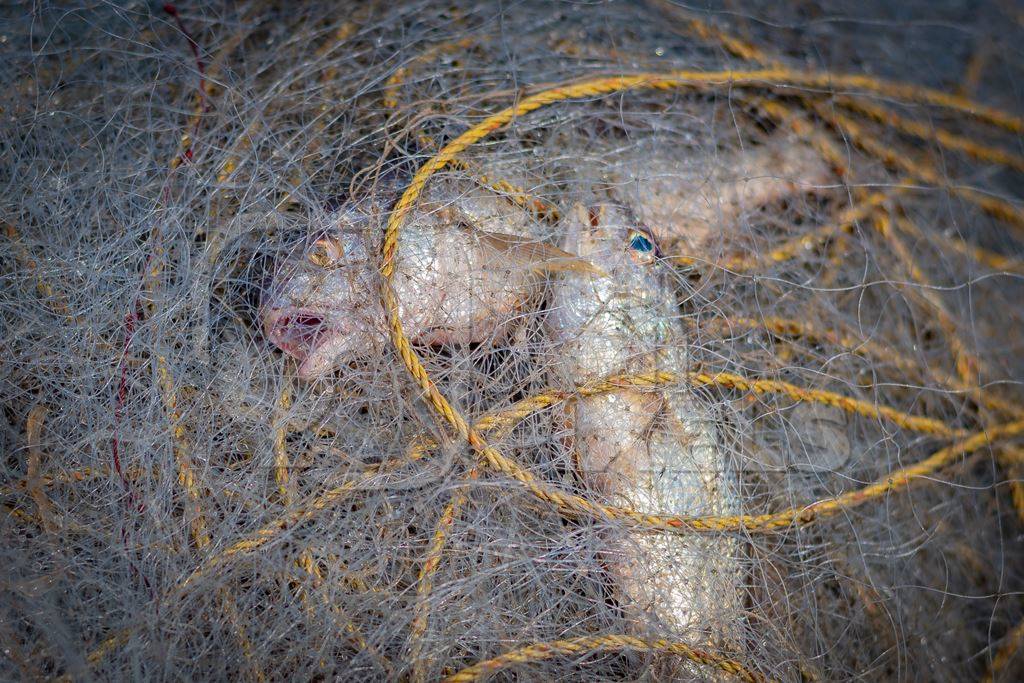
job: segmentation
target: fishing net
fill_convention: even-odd
[[[713,3],[700,10],[667,3],[251,3],[234,4],[68,3],[7,6],[0,21],[3,99],[0,109],[2,402],[0,676],[5,679],[504,680],[1014,680],[1022,675],[1022,450],[1022,129],[1023,13],[1012,3]],[[615,220],[632,226],[627,243],[657,274],[640,294],[658,305],[670,334],[592,348],[554,332],[578,281],[623,284],[565,236]],[[606,447],[623,419],[652,453],[697,452],[680,434],[699,432],[722,484],[715,498],[674,505],[594,475],[583,458]],[[332,270],[339,229],[362,248],[350,347],[311,374],[275,329],[308,346],[325,322],[311,312],[267,322],[273,297]],[[486,246],[501,255],[516,306],[490,306],[473,276],[494,264],[415,261],[438,245],[459,254]],[[424,336],[416,321],[455,310],[480,314],[469,335],[443,326]],[[654,475],[676,500],[693,494],[668,470]],[[692,602],[686,619],[672,618],[679,593]],[[600,422],[584,406],[613,406]],[[666,208],[661,193],[693,198]]]

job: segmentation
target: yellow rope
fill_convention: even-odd
[[[980,160],[1003,164],[1019,170],[1024,168],[1024,157],[976,144],[972,141],[939,128],[932,128],[901,116],[869,102],[848,97],[837,97],[836,101],[843,106],[907,134],[925,139],[934,138],[947,148],[962,152]],[[1006,403],[971,385],[971,377],[981,365],[980,359],[968,352],[956,331],[955,323],[935,296],[925,296],[936,308],[956,357],[956,368],[962,382],[976,399],[987,405]],[[715,40],[733,54],[747,60],[775,67],[782,66],[781,62],[748,42],[732,36],[676,7],[670,6],[671,11],[684,14],[692,31],[703,38]],[[921,178],[939,183],[938,173],[922,164],[912,164],[861,135],[858,140],[889,164],[899,166]],[[769,254],[769,260],[783,261],[793,257],[801,250],[832,237],[837,232],[826,226],[815,233],[783,245]],[[967,187],[965,196],[996,216],[1019,224],[1024,215],[1015,207],[998,199],[982,196]],[[971,247],[950,239],[955,250],[969,254],[979,261],[997,269],[1012,269],[1020,264],[977,247]],[[842,167],[842,159],[831,144],[818,148],[836,168]],[[777,119],[781,119],[789,110],[777,102],[766,101],[760,104]],[[804,128],[795,132],[815,140],[814,132],[798,118],[791,122]],[[747,258],[731,265],[738,270],[749,268],[760,260]],[[900,251],[910,266],[912,274],[921,274],[906,248]],[[898,224],[905,230],[912,229],[920,236],[920,231],[906,218],[898,218]],[[805,103],[823,115],[828,114],[821,105],[805,98]],[[875,212],[868,212],[884,223],[888,223],[889,217]],[[847,129],[856,128],[853,122],[844,117],[843,122]],[[840,223],[839,228],[848,231],[853,222]],[[857,220],[868,216],[863,213]]]
[[[327,58],[330,52],[353,36],[366,17],[367,8],[363,7],[354,14],[353,20],[343,22],[336,31],[315,50],[313,55],[316,62]],[[310,164],[321,158],[319,153],[322,143],[326,136],[328,105],[325,103],[320,106],[320,110],[314,124],[316,132],[311,138],[306,147],[303,164],[307,174],[312,175]],[[322,70],[318,79],[319,85],[323,91],[322,99],[326,101],[337,98],[336,89],[332,84],[337,75],[337,69],[332,63]]]
[[[499,470],[525,484],[534,495],[557,506],[564,512],[571,515],[582,513],[604,519],[625,521],[652,530],[675,532],[705,532],[728,531],[768,532],[787,527],[795,523],[805,524],[862,504],[909,485],[914,479],[929,475],[945,467],[960,455],[972,452],[998,439],[1012,438],[1024,431],[1024,420],[997,426],[986,432],[980,432],[939,451],[916,465],[894,471],[873,484],[849,493],[771,514],[715,517],[670,517],[646,514],[634,510],[599,504],[584,498],[552,489],[536,482],[530,474],[502,455]],[[859,413],[863,406],[836,399],[834,395],[814,396],[814,392],[778,382],[750,382],[730,375],[710,376],[694,373],[693,381],[706,384],[713,377],[719,385],[777,390],[805,400],[821,398],[822,402]],[[633,384],[628,378],[600,385],[605,391],[628,386],[648,387],[673,381],[675,376],[665,373],[637,376]],[[900,422],[931,433],[941,433],[945,428],[938,422],[923,418],[923,422],[889,414]],[[531,405],[549,405],[557,399],[553,394],[530,399]],[[884,413],[875,409],[867,413],[881,417]],[[962,434],[959,429],[951,434]]]
[[[904,117],[862,99],[840,96],[835,101],[841,106],[909,135],[923,139],[933,139],[946,148],[964,153],[978,160],[1002,164],[1017,170],[1024,170],[1024,157],[979,144],[938,127],[932,127]],[[1019,419],[1023,415],[1021,407],[982,390],[971,379],[981,365],[980,359],[967,351],[950,317],[938,297],[925,297],[938,314],[956,359],[957,376],[930,367],[931,372],[948,385],[959,388],[981,404]],[[684,15],[692,31],[703,38],[715,40],[731,53],[743,59],[774,67],[782,66],[781,62],[748,42],[730,35],[669,3],[661,3],[673,12]],[[1024,263],[934,232],[935,237],[952,249],[996,270],[1024,273]],[[1024,521],[1024,484],[1016,480],[1021,472],[1018,449],[1002,448],[997,453],[997,459],[1010,480],[1011,499],[1019,517]],[[784,261],[795,256],[800,246],[810,247],[815,245],[814,237],[823,242],[834,234],[826,225],[807,242],[796,241],[775,250],[771,255]],[[915,278],[924,281],[921,271],[909,251],[895,235],[886,235],[892,240]],[[1008,213],[1011,221],[1021,218],[1021,212],[1005,202],[984,197],[993,214]],[[817,143],[816,148],[839,170],[844,164],[834,145]],[[765,101],[758,104],[779,121],[789,114],[788,108],[779,102]],[[904,216],[896,216],[896,226],[918,239],[924,236],[915,223]],[[814,130],[798,118],[790,117],[797,133],[809,140],[818,140]],[[967,84],[980,76],[982,50],[976,51],[968,70]],[[872,212],[883,234],[889,233],[890,215]],[[803,97],[805,105],[824,113],[821,105]],[[867,146],[886,162],[885,148]],[[905,163],[902,168],[920,174],[921,169]],[[887,163],[898,166],[900,159],[888,158]],[[875,141],[862,137],[862,147]],[[938,173],[925,168],[925,172],[938,179]],[[844,119],[848,130],[853,123],[848,119]],[[966,197],[974,201],[977,193]],[[867,193],[860,191],[862,202]]]
[[[128,641],[131,634],[130,629],[122,629],[113,635],[100,642],[86,657],[86,662],[92,666],[96,666],[100,662],[115,649],[124,646]],[[70,675],[66,674],[55,679],[59,683],[69,683],[73,680]]]
[[[539,219],[549,222],[559,221],[560,213],[557,207],[543,199],[528,193],[524,188],[501,178],[493,178],[482,172],[472,164],[460,159],[451,159],[448,166],[472,175],[475,182],[527,210]],[[392,74],[385,83],[383,103],[386,108],[395,109],[400,105],[399,90],[416,68],[427,64],[438,55],[454,53],[459,50],[468,49],[480,42],[481,36],[469,36],[462,39],[438,44],[426,49]],[[416,133],[417,142],[425,149],[437,149],[437,145],[433,138],[422,131]]]
[[[901,229],[919,238],[938,241],[950,249],[979,263],[995,271],[1004,271],[1024,276],[1024,260],[1007,257],[987,249],[967,244],[962,240],[955,237],[949,237],[938,231],[930,232],[926,236],[914,222],[898,215],[896,222]]]
[[[972,107],[959,98],[911,86],[884,84],[868,77],[841,76],[773,69],[748,72],[680,72],[665,75],[643,74],[586,81],[538,93],[484,120],[447,145],[418,171],[390,217],[382,250],[383,299],[393,342],[407,369],[425,393],[432,407],[450,423],[480,454],[485,463],[527,485],[534,494],[568,512],[630,521],[655,529],[708,531],[713,530],[766,530],[784,527],[796,522],[810,522],[908,485],[912,479],[930,474],[964,453],[978,449],[996,439],[1013,437],[1024,431],[1024,422],[1011,423],[971,437],[939,451],[917,465],[898,470],[875,484],[842,496],[770,515],[699,518],[661,517],[603,505],[541,486],[530,475],[496,451],[454,410],[429,377],[403,333],[395,295],[391,287],[400,226],[431,175],[442,168],[465,149],[518,116],[558,101],[637,88],[666,88],[691,86],[703,83],[762,84],[766,81],[785,81],[784,86],[857,88],[967,112]],[[909,416],[905,419],[874,405],[862,412],[861,406],[827,397],[812,391],[806,394],[791,390],[785,383],[751,382],[731,376],[696,375],[694,381],[757,391],[779,390],[799,400],[825,400],[844,409],[893,420],[899,425],[941,435],[960,434],[928,418]],[[320,495],[307,510],[294,513],[261,529],[254,537],[238,542],[218,557],[223,558],[254,549],[312,512],[323,508],[355,487],[355,482]],[[1012,130],[1024,129],[1019,120],[999,112],[982,108],[970,112],[979,119]],[[201,567],[181,584],[183,588],[203,572]]]
[[[893,167],[933,185],[940,187],[973,203],[989,214],[1018,228],[1024,228],[1024,211],[1009,202],[983,193],[973,188],[951,185],[934,166],[922,159],[914,160],[878,142],[866,134],[857,122],[836,112],[821,102],[805,97],[804,103],[865,151]],[[836,97],[837,103],[908,134],[925,139],[934,139],[944,146],[985,161],[1000,163],[1019,169],[1024,163],[1024,158],[978,144],[944,130],[934,129],[848,95]],[[837,74],[834,83],[837,87],[847,78],[858,78],[862,81],[857,87],[901,99],[951,108],[967,114],[960,106],[970,101],[965,98],[902,83],[890,83],[867,76],[851,77]],[[686,13],[691,30],[704,39],[715,39],[726,49],[740,58],[766,65],[774,69],[787,70],[783,64],[752,44],[730,35]],[[1001,123],[982,114],[979,119],[1019,134],[1024,119],[1001,112]],[[980,110],[986,107],[975,103]]]
[[[222,185],[226,183],[237,169],[241,159],[241,153],[251,147],[252,140],[255,135],[263,125],[263,121],[257,118],[252,121],[241,133],[228,151],[228,158],[222,162],[217,174],[217,181],[218,185]]]
[[[1010,488],[1011,498],[1020,523],[1024,525],[1024,449],[1009,449],[1003,448],[998,453],[998,461],[1003,468]]]
[[[734,531],[742,528],[752,531],[769,531],[778,528],[763,522],[765,517],[697,518],[660,517],[631,510],[599,505],[583,498],[548,488],[534,481],[531,475],[502,455],[500,471],[527,485],[531,492],[569,514],[585,513],[604,519],[621,519],[659,531]],[[854,413],[891,421],[906,428],[937,435],[952,436],[962,433],[937,421],[911,415],[883,406],[877,406],[829,392],[808,390],[784,382],[747,379],[726,373],[711,375],[694,373],[684,378],[700,385],[710,384],[743,390],[784,393],[797,400],[821,402]],[[673,373],[658,372],[638,375],[620,375],[582,386],[575,391],[546,390],[517,402],[508,408],[484,416],[473,425],[475,430],[501,434],[529,415],[558,403],[623,389],[653,389],[671,384],[679,379]],[[386,469],[405,461],[397,461],[380,468],[372,468],[361,477],[321,494],[307,505],[272,521],[251,535],[238,541],[208,560],[181,583],[182,589],[234,556],[254,551],[321,510],[326,509],[351,492],[372,482]],[[413,459],[424,457],[437,445],[432,439],[422,438],[414,441]],[[425,564],[420,576],[429,575],[433,568]],[[793,517],[800,507],[778,515]],[[444,539],[443,532],[435,540]]]
[[[990,215],[1019,229],[1024,229],[1024,210],[1010,202],[987,194],[973,187],[951,184],[935,166],[923,158],[913,158],[884,143],[880,142],[866,132],[860,124],[849,117],[843,115],[821,103],[811,103],[821,117],[856,145],[888,166],[899,170],[931,185],[941,188],[974,204]]]
[[[984,391],[970,381],[979,369],[985,370],[985,366],[979,357],[969,352],[961,338],[957,326],[939,298],[927,288],[919,294],[931,304],[956,356],[956,367],[960,382],[970,396],[983,405],[1020,418],[1023,413],[1019,405],[1001,399],[990,391]],[[1015,449],[1000,449],[996,455],[997,462],[1003,469],[1010,481],[1010,497],[1019,518],[1024,520],[1024,487],[1017,479],[1020,472],[1020,464],[1014,459],[1019,452]],[[911,220],[902,217],[897,219],[896,224],[902,231],[914,236],[919,236],[923,233]],[[895,239],[895,246],[902,244],[901,240]],[[928,281],[915,276],[926,285]],[[920,271],[915,265],[912,271]],[[909,250],[904,247],[903,251],[909,254]]]
[[[206,523],[201,504],[202,492],[197,482],[192,466],[190,454],[190,447],[183,418],[178,408],[178,399],[174,381],[166,359],[163,355],[157,355],[157,375],[163,401],[172,432],[172,449],[178,469],[178,482],[184,489],[189,500],[191,534],[196,548],[200,549],[209,544],[210,539],[206,529]]]
[[[111,651],[115,648],[123,645],[128,641],[130,634],[129,629],[123,629],[114,635],[109,637],[100,643],[87,657],[87,662],[94,665],[100,661]]]
[[[474,46],[481,39],[477,36],[468,36],[461,39],[440,43],[425,50],[414,58],[406,65],[398,68],[385,82],[383,105],[391,110],[399,106],[399,91],[402,85],[415,68],[426,64],[439,55],[448,54]]]
[[[884,107],[862,100],[845,97],[839,97],[836,101],[840,106],[871,119],[889,128],[897,130],[906,135],[920,139],[934,141],[946,149],[962,153],[979,161],[1003,165],[1016,170],[1024,172],[1024,157],[1004,150],[983,145],[930,123],[925,123],[905,117]]]
[[[324,592],[322,597],[326,607],[338,617],[345,635],[358,652],[367,652],[389,676],[393,675],[393,667],[390,661],[381,654],[378,648],[366,640],[365,636],[353,619],[346,614],[333,600],[329,592]],[[296,565],[306,573],[315,589],[319,589],[324,581],[324,577],[319,565],[314,559],[310,551],[307,547],[301,552],[296,560]],[[299,589],[300,599],[304,604],[308,614],[312,617],[315,613],[309,602],[309,589],[302,585]]]
[[[995,51],[995,44],[987,35],[981,34],[978,38],[976,45],[967,64],[960,84],[956,90],[957,94],[968,95],[977,90],[985,70],[989,66]]]
[[[703,321],[699,323],[700,329],[706,332],[714,326],[726,331],[734,325],[748,329],[763,329],[774,335],[792,338],[802,338],[832,344],[849,352],[891,364],[899,369],[921,375],[925,369],[916,361],[880,343],[846,335],[830,329],[820,329],[811,323],[782,317],[766,316],[759,319],[743,317],[722,318],[716,321]],[[968,384],[955,375],[935,368],[926,368],[943,387],[963,393],[985,407],[998,411],[1011,418],[1024,420],[1024,407]]]
[[[52,503],[41,485],[40,471],[42,456],[42,449],[40,443],[42,429],[48,410],[45,405],[39,404],[31,409],[26,419],[25,431],[28,450],[26,473],[27,487],[29,494],[36,505],[38,515],[44,530],[51,533],[58,531],[61,525]]]
[[[832,392],[823,390],[806,389],[786,382],[774,380],[749,380],[739,375],[726,372],[711,374],[692,372],[688,374],[688,380],[696,386],[714,385],[744,391],[750,391],[755,394],[770,393],[781,393],[799,402],[813,402],[837,408],[849,413],[853,413],[876,419],[884,419],[911,431],[948,437],[966,435],[965,430],[952,428],[940,420],[908,414],[884,405],[880,405],[856,399]]]
[[[694,663],[719,670],[747,683],[765,683],[765,677],[749,669],[737,661],[692,647],[684,643],[658,639],[647,639],[621,634],[590,636],[534,644],[511,651],[497,657],[480,662],[464,669],[444,679],[444,683],[470,683],[483,680],[500,670],[517,665],[531,663],[565,655],[580,656],[593,652],[614,652],[626,650],[672,654]]]
[[[423,645],[423,638],[427,630],[430,614],[429,596],[433,589],[433,577],[440,564],[441,556],[448,537],[449,531],[468,499],[464,485],[460,484],[450,501],[444,508],[436,526],[429,548],[420,570],[417,581],[417,600],[414,610],[414,615],[410,628],[409,660],[413,668],[411,678],[414,683],[419,683],[426,680],[425,666],[428,662],[421,660]],[[469,481],[476,479],[479,472],[475,467],[464,478]]]
[[[528,98],[479,124],[445,148],[419,171],[390,218],[383,251],[384,298],[394,345],[413,376],[424,390],[432,405],[491,465],[502,471],[502,461],[514,473],[516,466],[505,459],[479,436],[480,423],[471,427],[436,388],[402,335],[397,303],[390,285],[397,250],[398,230],[430,175],[452,161],[462,150],[514,118],[556,101],[638,88],[664,89],[702,84],[765,85],[764,81],[779,81],[769,87],[850,88],[947,108],[1014,132],[1024,132],[1023,120],[963,98],[907,84],[888,83],[866,76],[835,76],[824,73],[768,69],[748,72],[642,74],[589,81],[550,90]],[[745,681],[761,681],[761,676],[728,659],[665,640],[645,640],[623,635],[608,635],[535,644],[477,664],[452,676],[451,681],[476,680],[503,667],[568,654],[577,654],[589,651],[629,649],[666,652],[734,675]],[[911,478],[931,473],[961,454],[980,448],[996,439],[1017,436],[1024,430],[1024,422],[1015,422],[971,437],[940,451],[918,465],[894,472],[883,482],[847,495],[853,505],[908,484]],[[306,511],[297,511],[262,528],[253,539],[237,543],[222,554],[221,558],[258,547],[275,535],[355,489],[360,482],[351,482],[318,496]],[[696,375],[693,381],[755,391],[780,391],[798,400],[834,400],[824,394],[779,383],[750,382],[721,375]],[[900,424],[898,412],[871,405],[871,411],[862,412],[853,403],[838,402],[830,405],[888,419],[908,428],[941,435],[962,434],[928,418],[909,416]],[[127,641],[127,630],[105,640],[87,658],[94,665],[113,648]],[[566,510],[602,511],[615,518],[616,509],[569,496]],[[820,501],[803,510],[815,510],[818,518],[842,508],[839,499]],[[632,519],[645,519],[658,529],[682,518],[663,518],[634,513],[621,516]],[[752,517],[716,518],[722,520],[763,520],[785,514]],[[203,572],[199,569],[181,584],[183,588]],[[672,380],[663,376],[652,379],[651,385]],[[521,481],[532,482],[532,476],[520,470]],[[558,504],[560,493],[554,492],[547,499]],[[803,513],[789,521],[811,521]],[[735,528],[757,528],[742,521]],[[507,424],[495,416],[489,424]],[[182,148],[191,147],[191,141],[183,138]],[[539,406],[545,401],[536,399],[530,406]]]
[[[898,255],[905,263],[912,278],[925,287],[917,295],[931,308],[943,329],[955,357],[958,377],[962,385],[968,388],[968,393],[975,396],[979,403],[992,407],[1006,408],[1019,419],[1021,410],[1018,406],[1004,402],[989,392],[983,391],[972,382],[980,370],[985,371],[986,367],[981,359],[969,351],[959,332],[959,326],[948,311],[939,296],[930,289],[930,285],[909,249],[894,232],[888,216],[877,216],[878,226]],[[1017,468],[1011,457],[1015,451],[1000,449],[996,455],[996,460],[1011,479]],[[1024,500],[1017,482],[1011,482],[1011,499],[1018,514],[1024,518]],[[905,218],[896,223],[904,229],[911,227],[910,234],[921,234],[913,222]]]
[[[275,412],[276,416],[276,425],[274,431],[273,447],[275,467],[275,479],[282,506],[288,507],[291,503],[291,499],[289,483],[289,460],[287,446],[287,436],[288,430],[287,413],[291,405],[291,385],[286,382],[279,395]]]
[[[835,222],[821,226],[807,233],[786,241],[765,254],[736,256],[723,262],[718,266],[735,273],[746,273],[771,263],[781,263],[792,260],[813,247],[821,245],[838,234],[852,232],[857,222],[874,214],[890,197],[884,193],[876,192],[869,195],[840,212]],[[672,260],[684,266],[696,263],[697,259],[686,257],[677,257]]]
[[[448,163],[449,167],[471,175],[474,182],[480,186],[488,189],[512,203],[523,208],[536,218],[545,222],[554,223],[560,220],[561,214],[558,208],[553,204],[528,192],[522,187],[500,178],[492,178],[473,165],[461,159],[455,158]],[[437,145],[432,137],[420,131],[416,137],[424,149],[437,149]]]
[[[981,161],[1001,164],[1024,172],[1024,157],[1003,150],[982,145],[937,126],[913,120],[865,100],[843,96],[837,98],[837,103],[846,108],[913,137],[928,140],[934,140],[948,149],[961,152]],[[688,16],[687,20],[692,31],[703,39],[716,41],[738,58],[771,66],[781,66],[781,62],[753,45],[692,16]],[[680,8],[674,8],[680,12],[686,12]]]
[[[887,215],[877,214],[874,222],[876,231],[886,240],[887,244],[902,263],[908,277],[921,287],[904,289],[934,315],[945,336],[954,357],[957,376],[966,384],[976,383],[978,372],[985,369],[983,361],[970,351],[958,331],[962,327],[950,312],[938,294],[933,291],[932,286],[920,265],[908,246],[893,229],[893,220]]]
[[[254,647],[242,622],[237,608],[236,599],[226,586],[221,592],[221,604],[223,612],[233,630],[243,656],[254,679],[259,683],[266,681],[266,675],[254,658]]]
[[[997,677],[1011,660],[1018,650],[1024,638],[1024,620],[1021,620],[1004,638],[1005,642],[998,650],[992,660],[990,668],[986,673],[982,680],[987,683],[995,681]]]
[[[232,556],[256,550],[275,538],[282,532],[295,526],[315,513],[328,507],[361,486],[369,483],[379,476],[378,471],[360,479],[347,482],[340,486],[329,490],[317,497],[306,507],[295,510],[267,524],[248,537],[233,544],[220,553],[209,559],[196,569],[178,585],[180,589],[184,589],[214,568],[220,565]]]

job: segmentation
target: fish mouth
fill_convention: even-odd
[[[298,374],[301,379],[306,380],[317,378],[331,369],[337,356],[351,345],[349,330],[332,322],[328,312],[314,309],[287,309],[271,309],[264,315],[264,327],[267,340],[300,362]]]

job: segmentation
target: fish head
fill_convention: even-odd
[[[313,379],[328,372],[339,359],[381,345],[387,336],[380,324],[379,277],[374,256],[372,234],[381,217],[382,209],[371,205],[345,207],[327,217],[325,226],[311,231],[289,256],[280,261],[261,303],[260,316],[266,339],[299,362],[298,373],[302,379]]]
[[[622,372],[643,371],[649,367],[653,354],[670,342],[676,324],[673,289],[668,278],[666,264],[652,233],[639,223],[627,207],[613,203],[574,207],[564,218],[564,248],[593,264],[593,272],[566,274],[555,284],[550,319],[555,338],[572,347],[567,349],[574,381],[587,381]]]
[[[662,255],[654,236],[625,205],[617,203],[600,203],[587,206],[578,204],[568,213],[564,222],[564,243],[563,248],[592,263],[598,269],[594,272],[608,280],[626,278],[630,285],[634,283],[646,285],[651,279],[651,267],[661,259]]]

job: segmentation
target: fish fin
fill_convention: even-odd
[[[544,242],[525,237],[504,233],[474,229],[473,233],[483,246],[505,257],[530,267],[538,273],[569,272],[604,274],[602,270],[589,261],[579,256]]]

